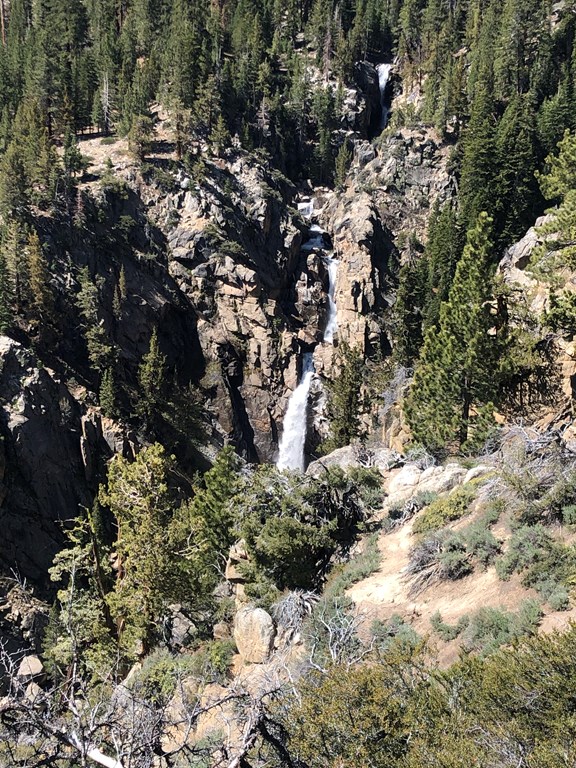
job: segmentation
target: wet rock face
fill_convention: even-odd
[[[358,346],[368,354],[390,351],[386,328],[386,314],[393,301],[394,273],[400,263],[409,258],[414,247],[422,248],[431,211],[435,201],[446,202],[454,193],[454,183],[447,170],[450,148],[431,130],[403,130],[395,132],[388,131],[374,144],[360,142],[356,144],[354,160],[344,193],[331,199],[324,209],[326,227],[333,234],[335,253],[340,262],[335,300],[338,310],[339,337],[353,346]]]
[[[389,305],[386,296],[386,278],[390,273],[390,260],[393,256],[394,251],[391,233],[383,228],[377,208],[368,194],[360,192],[353,198],[345,195],[329,209],[330,227],[333,235],[335,251],[339,261],[335,298],[338,319],[339,337],[353,347],[358,346],[367,353],[388,352],[389,345],[380,325],[379,318]]]
[[[44,576],[55,554],[62,547],[63,533],[60,523],[78,513],[79,509],[90,504],[92,499],[90,475],[95,465],[109,450],[99,427],[87,428],[86,410],[73,396],[68,388],[47,369],[39,368],[33,355],[12,339],[0,336],[0,426],[6,466],[2,489],[3,500],[0,509],[0,525],[3,533],[0,542],[0,565],[8,574],[11,568],[32,579]]]
[[[198,318],[196,327],[205,373],[201,384],[207,392],[218,431],[227,439],[232,439],[242,453],[251,461],[272,460],[276,448],[277,430],[282,417],[285,394],[295,379],[298,347],[292,326],[296,313],[294,284],[299,263],[303,224],[289,207],[296,190],[286,179],[268,170],[244,153],[237,152],[211,164],[206,182],[196,185],[189,180],[184,189],[171,195],[154,195],[148,189],[150,215],[166,235],[169,272],[184,299]]]

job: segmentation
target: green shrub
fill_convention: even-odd
[[[440,612],[436,611],[432,616],[430,620],[431,625],[434,631],[438,634],[440,638],[446,642],[450,642],[460,635],[467,627],[470,620],[467,615],[460,617],[455,625],[450,625],[444,622]]]
[[[414,496],[402,502],[397,502],[388,509],[387,528],[391,529],[406,522],[421,510],[432,503],[438,498],[438,494],[433,492],[421,491]]]
[[[472,572],[473,568],[470,562],[470,558],[466,551],[466,546],[464,541],[461,536],[451,536],[444,541],[438,560],[441,567],[441,572],[440,574],[442,578],[456,580],[465,576]]]
[[[486,527],[489,527],[494,524],[497,523],[506,508],[506,502],[502,499],[493,499],[485,506],[484,513],[482,520]]]
[[[512,615],[511,624],[512,639],[526,635],[531,635],[535,633],[541,621],[543,614],[541,607],[538,601],[533,599],[527,599],[521,603],[518,613]]]
[[[158,649],[144,659],[141,669],[130,679],[130,687],[140,696],[146,700],[161,705],[167,703],[175,692],[179,678],[195,675],[199,669],[194,656],[183,654],[175,655],[164,649]]]
[[[386,652],[394,645],[400,644],[414,648],[421,642],[421,637],[400,615],[394,614],[388,621],[374,620],[371,626],[371,633],[377,648],[382,652]]]
[[[565,586],[552,576],[536,583],[533,586],[554,611],[560,611],[567,610],[570,605],[570,599],[569,594]]]
[[[379,509],[381,506],[385,497],[385,493],[382,486],[382,474],[377,468],[361,467],[353,467],[348,473],[348,478],[357,486],[361,501],[366,509],[371,510]]]
[[[558,585],[555,590],[548,595],[547,602],[550,607],[553,611],[564,611],[570,609],[570,597],[565,587]]]
[[[561,514],[563,523],[569,525],[576,525],[576,504],[572,504],[563,508]]]
[[[467,551],[485,568],[492,563],[501,550],[500,542],[494,536],[491,532],[484,527],[484,522],[479,520],[479,523],[471,526],[465,531],[466,545]]]
[[[552,548],[553,543],[550,534],[541,524],[533,526],[522,526],[513,534],[507,551],[496,562],[496,570],[501,580],[508,580],[514,572],[520,572],[539,561],[544,560]]]
[[[278,589],[318,589],[337,556],[336,562],[344,560],[357,536],[365,516],[358,488],[341,470],[330,470],[319,478],[304,478],[296,473],[281,473],[272,467],[263,467],[246,476],[241,495],[235,498],[234,516],[238,522],[238,537],[245,540],[250,559],[250,572],[248,580],[273,585]]]
[[[536,600],[526,600],[520,607],[518,613],[512,614],[505,610],[489,607],[479,609],[471,618],[469,626],[465,634],[463,646],[466,651],[478,651],[485,654],[495,650],[503,644],[507,644],[522,636],[535,634],[542,618],[542,611]]]
[[[359,555],[352,559],[331,575],[325,590],[325,596],[333,598],[343,595],[346,590],[354,584],[368,577],[380,568],[380,552],[378,546],[379,535],[376,533],[370,536],[366,542],[364,551]]]
[[[440,556],[439,561],[441,565],[441,576],[447,579],[456,580],[470,574],[473,570],[468,558],[464,551],[453,550],[448,552],[443,552]]]
[[[466,485],[445,496],[440,497],[430,504],[415,522],[413,529],[414,533],[420,534],[440,529],[448,523],[459,519],[465,515],[470,511],[470,506],[476,495],[476,491],[474,487],[470,485]]]
[[[227,640],[215,640],[204,643],[195,653],[187,657],[186,667],[190,675],[203,681],[214,682],[223,684],[227,681],[233,656],[236,652],[236,647],[233,639]]]

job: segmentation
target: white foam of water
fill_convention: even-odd
[[[303,358],[303,368],[300,382],[290,398],[283,422],[283,432],[279,447],[279,455],[276,466],[281,470],[304,470],[305,461],[304,450],[307,427],[307,410],[309,390],[314,374],[313,353],[304,353]]]
[[[377,65],[376,69],[378,74],[380,95],[382,113],[380,126],[383,130],[387,126],[389,110],[386,104],[386,89],[392,67],[392,64],[387,64],[384,63]]]
[[[315,249],[320,249],[324,247],[324,237],[323,239],[324,231],[317,225],[315,224],[310,227],[309,231],[310,235],[309,239],[302,245],[302,250],[307,251]]]
[[[335,300],[336,279],[337,277],[338,261],[331,256],[326,261],[329,277],[329,284],[328,303],[329,307],[327,323],[324,333],[323,340],[326,343],[333,344],[335,333],[338,327],[337,322],[337,310]]]

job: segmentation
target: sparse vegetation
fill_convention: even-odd
[[[414,524],[413,529],[414,533],[423,534],[443,528],[448,523],[460,519],[471,511],[470,507],[476,496],[476,488],[470,484],[459,488],[449,494],[440,497],[431,503],[421,514]]]
[[[535,634],[542,618],[542,611],[538,602],[534,600],[524,600],[517,613],[512,613],[496,608],[482,608],[472,615],[467,628],[463,636],[463,647],[468,651],[475,651],[485,655],[495,650],[501,646],[510,643],[518,638]]]
[[[470,620],[468,616],[466,615],[460,617],[455,625],[450,625],[444,622],[440,613],[441,612],[435,612],[430,619],[430,623],[433,629],[440,638],[446,642],[449,642],[455,639],[468,627]]]

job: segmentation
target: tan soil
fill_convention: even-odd
[[[364,626],[366,631],[374,619],[387,620],[397,613],[422,636],[429,636],[437,651],[438,663],[445,667],[457,658],[460,644],[458,639],[446,644],[432,632],[430,617],[439,610],[445,623],[455,624],[461,616],[473,613],[482,607],[493,607],[516,611],[524,599],[537,597],[536,591],[521,586],[519,575],[515,575],[508,581],[500,581],[493,566],[456,581],[442,581],[434,583],[416,595],[410,595],[411,580],[407,579],[404,571],[408,564],[410,550],[416,540],[412,533],[412,520],[396,531],[381,535],[378,544],[381,555],[381,565],[379,570],[351,587],[347,593],[356,605],[359,612],[365,617]],[[539,631],[546,632],[556,629],[565,629],[570,621],[576,620],[576,608],[569,611],[548,613],[544,618]],[[492,530],[499,539],[507,539],[510,533],[506,526],[499,523]],[[462,527],[473,520],[475,516],[468,516],[453,527]]]

